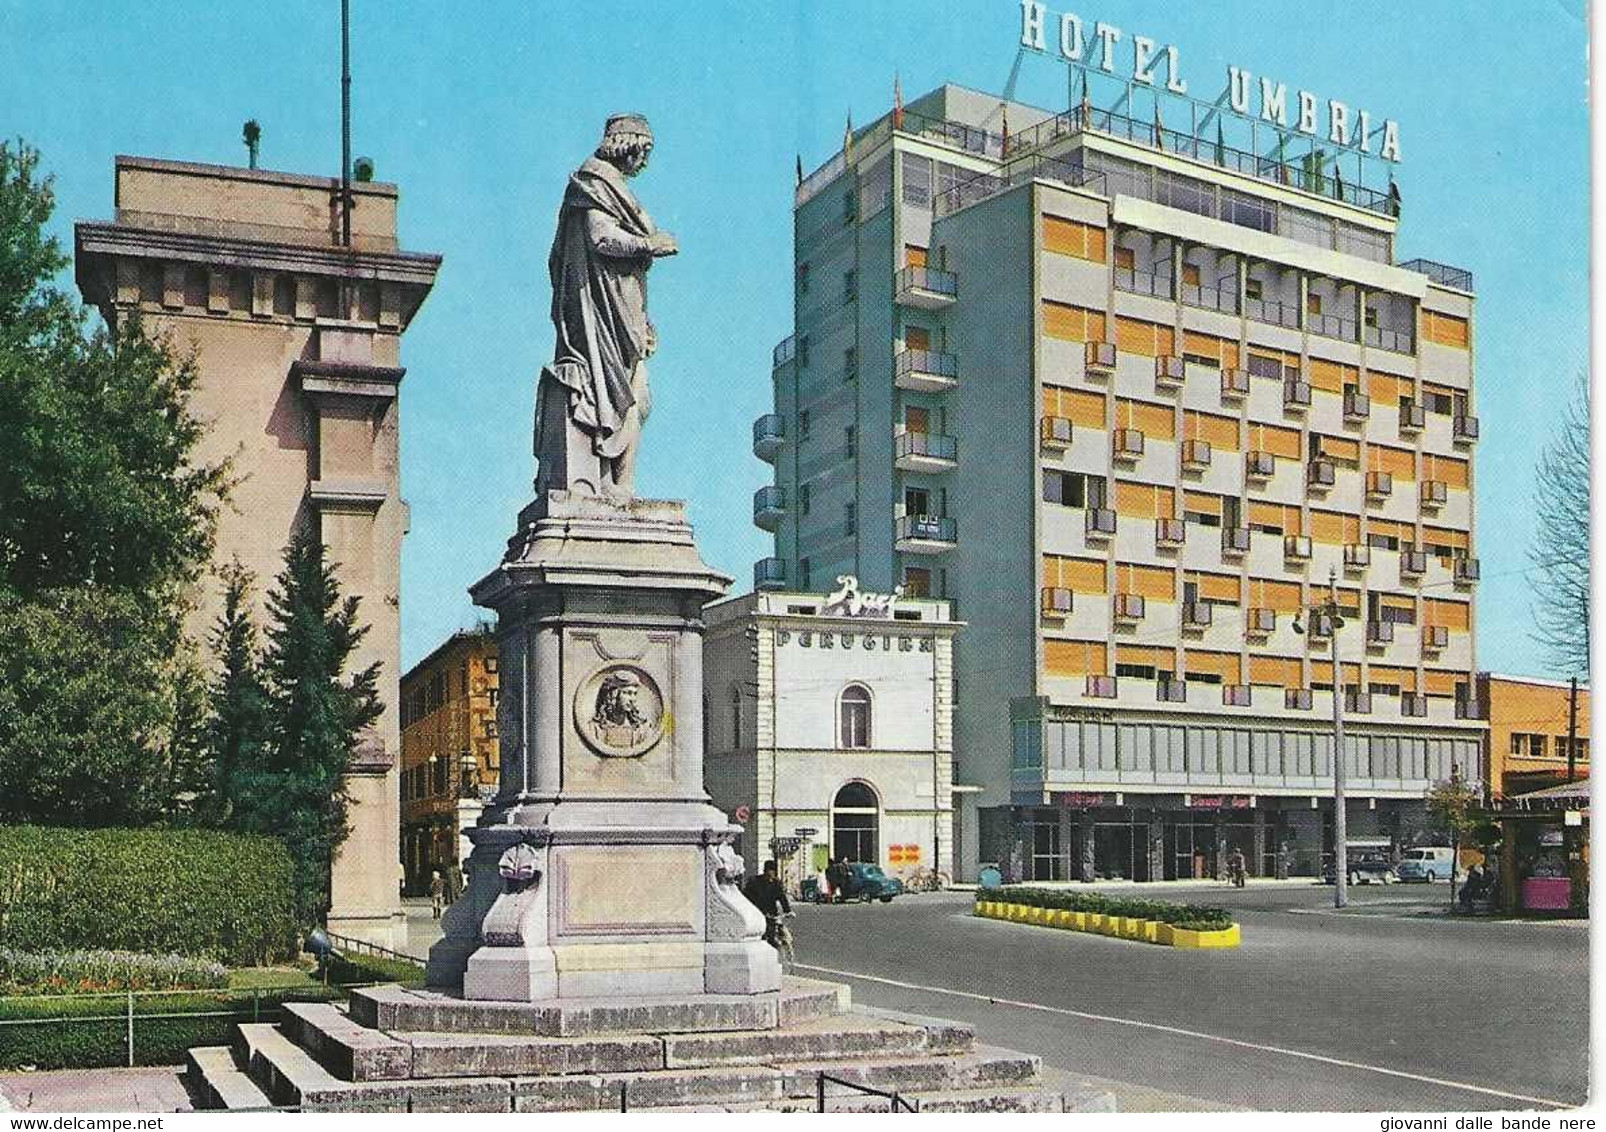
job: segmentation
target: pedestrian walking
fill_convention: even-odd
[[[446,884],[439,871],[432,871],[429,891],[432,905],[432,918],[437,921],[441,919],[445,902]]]

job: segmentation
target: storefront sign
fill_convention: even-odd
[[[1113,797],[1109,794],[1098,792],[1054,792],[1052,796],[1054,805],[1069,808],[1092,808],[1106,806],[1115,804]]]
[[[1249,796],[1216,795],[1193,795],[1188,798],[1189,808],[1215,810],[1230,809],[1235,810],[1252,808],[1252,800]]]
[[[1118,78],[1152,87],[1160,85],[1172,95],[1186,96],[1190,86],[1180,70],[1178,48],[1097,20],[1089,28],[1076,13],[1052,14],[1040,0],[1021,0],[1021,46],[1047,54],[1051,35],[1061,60],[1116,76],[1118,52],[1122,57]],[[1233,113],[1256,119],[1346,148],[1353,147],[1366,154],[1373,153],[1373,138],[1382,134],[1377,156],[1395,164],[1401,160],[1399,122],[1387,118],[1375,129],[1371,112],[1334,99],[1322,99],[1306,90],[1289,91],[1287,84],[1260,75],[1258,80],[1246,69],[1228,66],[1226,91]],[[1128,37],[1132,46],[1129,55],[1119,46]]]
[[[921,848],[919,844],[912,843],[908,844],[894,844],[888,846],[888,860],[890,865],[904,865],[917,864],[921,858]]]

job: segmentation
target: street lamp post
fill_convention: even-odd
[[[1327,626],[1331,649],[1334,747],[1334,908],[1344,908],[1347,904],[1347,829],[1346,814],[1343,715],[1343,691],[1342,669],[1338,646],[1338,631],[1344,624],[1337,601],[1336,568],[1330,567],[1327,601],[1310,607],[1313,626],[1320,617]],[[1303,634],[1304,628],[1296,617],[1293,628]]]

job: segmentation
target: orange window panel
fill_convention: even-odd
[[[1116,322],[1116,343],[1119,351],[1149,357],[1172,353],[1173,334],[1170,327],[1142,320],[1117,315]]]
[[[1075,592],[1101,594],[1106,592],[1104,563],[1099,560],[1046,555],[1043,561],[1045,586],[1071,589]]]
[[[1092,309],[1045,299],[1042,303],[1044,333],[1049,337],[1063,340],[1080,341],[1102,341],[1105,337],[1104,313]]]
[[[1059,676],[1107,675],[1106,645],[1102,642],[1047,639],[1043,640],[1044,647],[1044,667],[1048,675]]]
[[[1376,665],[1369,667],[1369,682],[1396,685],[1404,692],[1414,692],[1416,687],[1416,674],[1414,669]]]
[[[1142,432],[1149,439],[1171,440],[1175,438],[1175,421],[1174,410],[1169,406],[1122,399],[1116,401],[1116,426],[1122,428],[1134,428]]]
[[[905,348],[910,350],[929,351],[931,346],[930,339],[930,334],[928,330],[920,327],[906,326],[903,331]]]
[[[1249,503],[1248,514],[1250,524],[1277,527],[1281,529],[1284,535],[1299,535],[1303,533],[1300,509],[1296,506],[1254,501]]]
[[[1045,214],[1043,218],[1043,239],[1045,250],[1101,263],[1105,262],[1105,230],[1100,227],[1060,217]]]
[[[1286,688],[1302,687],[1303,677],[1302,662],[1297,658],[1269,656],[1250,656],[1249,661],[1249,683],[1256,685],[1280,686]]]
[[[1184,353],[1212,358],[1224,369],[1234,368],[1238,366],[1239,351],[1237,341],[1192,331],[1184,331]]]
[[[1132,270],[1135,266],[1135,253],[1133,248],[1117,246],[1115,250],[1115,267],[1125,270]]]
[[[1316,542],[1335,545],[1359,541],[1358,537],[1353,539],[1348,537],[1347,521],[1352,517],[1335,512],[1311,510],[1309,535]],[[1356,531],[1358,535],[1359,517],[1355,517]]]
[[[1143,519],[1175,518],[1173,489],[1169,487],[1123,481],[1117,481],[1115,487],[1116,510],[1118,514]]]
[[[1187,650],[1184,655],[1185,659],[1185,670],[1190,673],[1205,673],[1218,675],[1224,683],[1230,685],[1240,685],[1240,659],[1237,654],[1199,650]]]
[[[1431,311],[1423,310],[1421,336],[1427,340],[1450,348],[1468,349],[1470,341],[1470,325],[1467,319]]]
[[[1322,435],[1318,437],[1318,450],[1321,455],[1331,459],[1353,465],[1359,462],[1360,450],[1359,441],[1338,437]]]
[[[1297,371],[1301,364],[1301,356],[1295,352],[1289,352],[1262,346],[1250,346],[1249,351],[1249,357],[1277,363],[1284,370],[1292,369]]]
[[[1205,440],[1214,449],[1229,451],[1238,451],[1238,422],[1233,418],[1189,410],[1184,414],[1184,438]]]
[[[1184,491],[1184,511],[1219,516],[1223,516],[1224,504],[1222,497],[1208,493]]]
[[[925,267],[928,263],[928,248],[912,245],[905,246],[906,265],[910,267]]]
[[[1292,430],[1272,425],[1254,423],[1250,424],[1250,450],[1267,452],[1279,458],[1298,460],[1302,458],[1300,434],[1297,430]]]
[[[1423,475],[1425,480],[1442,480],[1448,487],[1467,489],[1470,483],[1470,466],[1468,461],[1449,457],[1423,454]]]
[[[1128,645],[1116,645],[1116,659],[1118,665],[1134,665],[1154,667],[1159,669],[1170,670],[1174,667],[1174,653],[1169,649],[1153,647]]]
[[[1301,589],[1299,583],[1287,583],[1262,579],[1249,579],[1250,603],[1251,608],[1267,608],[1278,612],[1295,613],[1300,612],[1303,607]]]
[[[1441,626],[1458,631],[1468,631],[1470,627],[1470,603],[1428,598],[1423,601],[1423,624],[1429,626]]]
[[[1470,545],[1470,539],[1469,532],[1465,531],[1442,528],[1423,526],[1423,541],[1434,545],[1451,547],[1464,550],[1469,549]]]
[[[1451,670],[1441,670],[1429,669],[1424,671],[1424,690],[1428,695],[1452,696],[1456,693],[1456,684],[1470,684],[1468,673]]]
[[[1168,568],[1143,566],[1132,564],[1117,564],[1117,593],[1137,594],[1151,600],[1175,601],[1174,572]]]
[[[1204,573],[1198,573],[1187,578],[1196,585],[1201,598],[1213,601],[1237,604],[1240,599],[1239,580],[1236,576]]]
[[[1043,415],[1068,419],[1079,425],[1103,430],[1105,423],[1105,396],[1101,393],[1067,389],[1044,385]]]
[[[1415,611],[1415,598],[1411,595],[1383,593],[1378,595],[1380,605],[1385,608],[1408,611]]]
[[[1415,530],[1411,524],[1378,519],[1371,519],[1368,530],[1371,534],[1395,538],[1403,544],[1414,544]]]
[[[1410,379],[1385,373],[1370,372],[1367,381],[1367,392],[1373,401],[1390,406],[1396,406],[1400,397],[1414,397],[1413,384]]]
[[[1334,393],[1342,393],[1347,384],[1354,385],[1358,384],[1358,370],[1354,367],[1344,365],[1324,359],[1312,358],[1310,362],[1309,381],[1313,388]]]
[[[1373,443],[1368,447],[1368,462],[1370,470],[1388,472],[1394,479],[1415,480],[1415,453],[1409,450],[1394,448]]]

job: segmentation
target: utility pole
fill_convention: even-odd
[[[1330,566],[1327,609],[1331,633],[1333,684],[1334,769],[1335,908],[1344,908],[1347,903],[1347,823],[1345,785],[1345,760],[1343,718],[1343,695],[1342,668],[1339,653],[1338,627],[1340,623],[1336,591],[1336,568]]]
[[[341,244],[348,249],[351,245],[351,208],[350,99],[349,0],[341,0],[341,30],[342,64],[341,84],[342,106],[341,220]],[[350,311],[342,311],[342,317],[349,317]]]
[[[1577,711],[1578,681],[1576,675],[1571,678],[1569,700],[1569,720],[1567,766],[1567,783],[1575,782],[1576,777]]]

